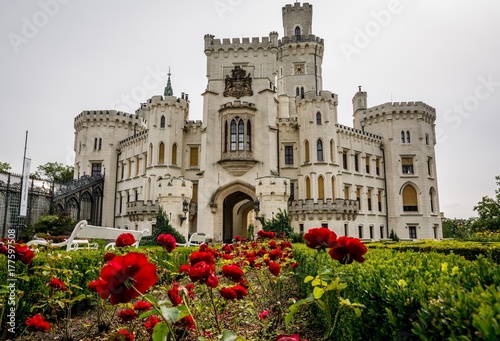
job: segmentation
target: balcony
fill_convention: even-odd
[[[158,205],[154,204],[151,200],[145,201],[142,200],[138,201],[128,202],[126,212],[131,221],[144,221],[145,219],[150,220],[157,214],[158,209]]]

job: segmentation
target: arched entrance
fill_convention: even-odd
[[[214,221],[220,221],[222,226],[214,226],[214,231],[217,236],[217,230],[221,231],[222,239],[225,242],[230,242],[237,234],[243,237],[247,237],[247,230],[249,225],[253,223],[253,208],[255,196],[255,191],[254,187],[242,182],[235,182],[224,187],[219,190],[214,200],[217,204],[217,207],[222,208],[217,210],[215,214],[220,216]]]

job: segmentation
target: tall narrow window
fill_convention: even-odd
[[[356,172],[359,172],[359,153],[355,153],[354,158],[354,166],[356,167],[354,167]]]
[[[190,150],[190,167],[198,167],[199,163],[198,162],[198,153],[199,149],[197,145],[196,147],[191,147]]]
[[[244,124],[243,120],[239,120],[238,125],[238,149],[239,151],[243,151],[244,149],[244,139],[245,133]]]
[[[410,140],[410,132],[408,131],[406,131],[406,142],[408,143],[412,142]]]
[[[364,226],[360,225],[358,227],[358,234],[360,239],[364,238],[363,237],[363,227]]]
[[[251,151],[252,150],[251,145],[251,123],[249,119],[247,122],[247,141],[246,139],[247,147],[247,151]]]
[[[121,179],[124,179],[125,163],[123,161],[121,164]]]
[[[433,187],[431,187],[429,193],[430,207],[431,213],[434,213],[434,204],[435,192]]]
[[[344,188],[344,198],[345,200],[349,200],[350,198],[350,189],[348,185],[345,185]]]
[[[323,176],[319,176],[318,179],[318,199],[323,199],[323,201],[325,197],[324,194],[324,180]]]
[[[228,122],[226,121],[224,125],[224,152],[227,152],[228,134]]]
[[[149,153],[150,157],[149,160],[149,164],[151,167],[153,160],[153,145],[154,144],[150,143],[149,148]]]
[[[198,203],[198,185],[197,183],[193,183],[192,196],[191,200],[189,201],[192,203]]]
[[[382,224],[380,227],[380,239],[383,239],[384,237],[384,227]]]
[[[378,157],[376,160],[376,175],[379,176],[380,176],[380,160]]]
[[[161,116],[160,123],[160,128],[165,128],[165,116]]]
[[[370,174],[370,155],[366,155],[365,162],[365,170],[366,174]]]
[[[98,150],[101,150],[102,146],[102,138],[99,138],[99,143]]]
[[[143,174],[146,174],[147,164],[148,166],[148,160],[147,153],[144,153],[144,157],[143,170]]]
[[[172,165],[177,165],[177,145],[175,142],[172,146],[172,150],[171,161]]]
[[[342,154],[343,164],[343,169],[348,170],[348,162],[347,153],[345,150]]]
[[[317,125],[321,125],[322,123],[321,114],[322,113],[318,112],[316,114],[316,123]]]
[[[334,144],[334,140],[332,139],[330,142],[330,159],[332,163],[335,161],[334,156],[335,148]]]
[[[296,96],[299,96],[300,95],[300,91],[299,87],[296,87]]]
[[[349,233],[348,228],[348,223],[344,223],[344,235],[347,236],[348,236],[348,231]]]
[[[321,140],[319,139],[318,138],[317,145],[317,161],[323,161],[323,144]]]
[[[378,211],[381,212],[382,212],[382,194],[381,190],[379,190],[377,195]]]
[[[369,228],[369,238],[372,239],[373,239],[373,225],[370,225]]]
[[[418,212],[417,193],[414,187],[410,185],[408,185],[403,189],[402,193],[403,199],[403,211],[406,212]]]
[[[356,199],[358,203],[358,207],[360,211],[362,209],[361,204],[361,189],[362,188],[358,187],[356,189]]]
[[[304,90],[304,87],[301,87],[301,97],[303,100],[305,92]]]
[[[309,143],[307,139],[304,144],[305,152],[305,162],[310,162],[309,145]]]
[[[135,175],[137,176],[141,175],[139,174],[140,170],[140,158],[138,157],[136,157],[135,164],[136,168],[135,166],[136,170],[135,168]]]
[[[409,238],[414,239],[418,238],[417,237],[417,231],[416,226],[408,226],[409,234]]]
[[[426,145],[429,145],[429,135],[427,132],[425,135],[425,141]]]
[[[295,37],[298,39],[300,39],[301,34],[301,30],[299,26],[296,26],[295,29]]]
[[[403,131],[401,131],[401,143],[405,143],[405,132]]]
[[[336,197],[335,188],[335,179],[332,175],[331,183],[332,197],[333,201]]]
[[[306,188],[306,199],[311,199],[311,184],[309,176],[308,178],[307,176],[305,180]]]
[[[94,143],[94,150],[97,150],[98,142],[98,138],[95,138]]]
[[[427,168],[429,178],[431,176],[432,176],[431,170],[432,168],[432,158],[429,157],[427,161]]]
[[[285,146],[285,165],[293,165],[293,146]]]
[[[372,192],[370,188],[367,193],[367,204],[368,208],[367,206],[368,211],[372,211],[372,198],[371,200]]]
[[[164,164],[165,158],[164,160],[165,154],[165,147],[163,142],[162,141],[159,145],[158,158],[158,163],[160,164]]]
[[[236,120],[233,119],[231,122],[230,129],[230,150],[232,151],[236,151]]]

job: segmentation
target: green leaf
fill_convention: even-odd
[[[235,341],[237,337],[232,331],[226,330],[222,336],[222,337],[221,341]]]
[[[162,317],[167,321],[173,323],[177,322],[180,318],[180,312],[178,308],[176,307],[168,308],[164,306],[160,306]]]
[[[321,281],[318,277],[314,279],[311,283],[312,286],[315,287],[321,284]]]
[[[160,315],[160,313],[159,311],[155,309],[151,309],[151,310],[145,312],[141,314],[138,318],[139,320],[143,320],[143,319],[148,317],[152,315]]]
[[[354,310],[355,314],[357,318],[361,317],[361,310],[357,307],[355,307]]]
[[[167,340],[167,336],[169,332],[169,329],[165,321],[160,321],[162,322],[157,323],[153,331],[152,337],[153,341],[165,341]]]
[[[322,297],[325,292],[326,291],[322,288],[316,287],[314,287],[313,292],[314,298],[318,300],[319,299]]]
[[[308,276],[304,279],[304,283],[307,283],[313,280],[315,278],[312,276]]]
[[[155,297],[149,294],[145,295],[143,295],[143,300],[151,302],[155,304],[158,304],[158,302]]]

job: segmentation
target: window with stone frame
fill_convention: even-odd
[[[286,146],[284,147],[285,159],[285,165],[289,165],[290,166],[294,164],[293,155],[293,146]]]

